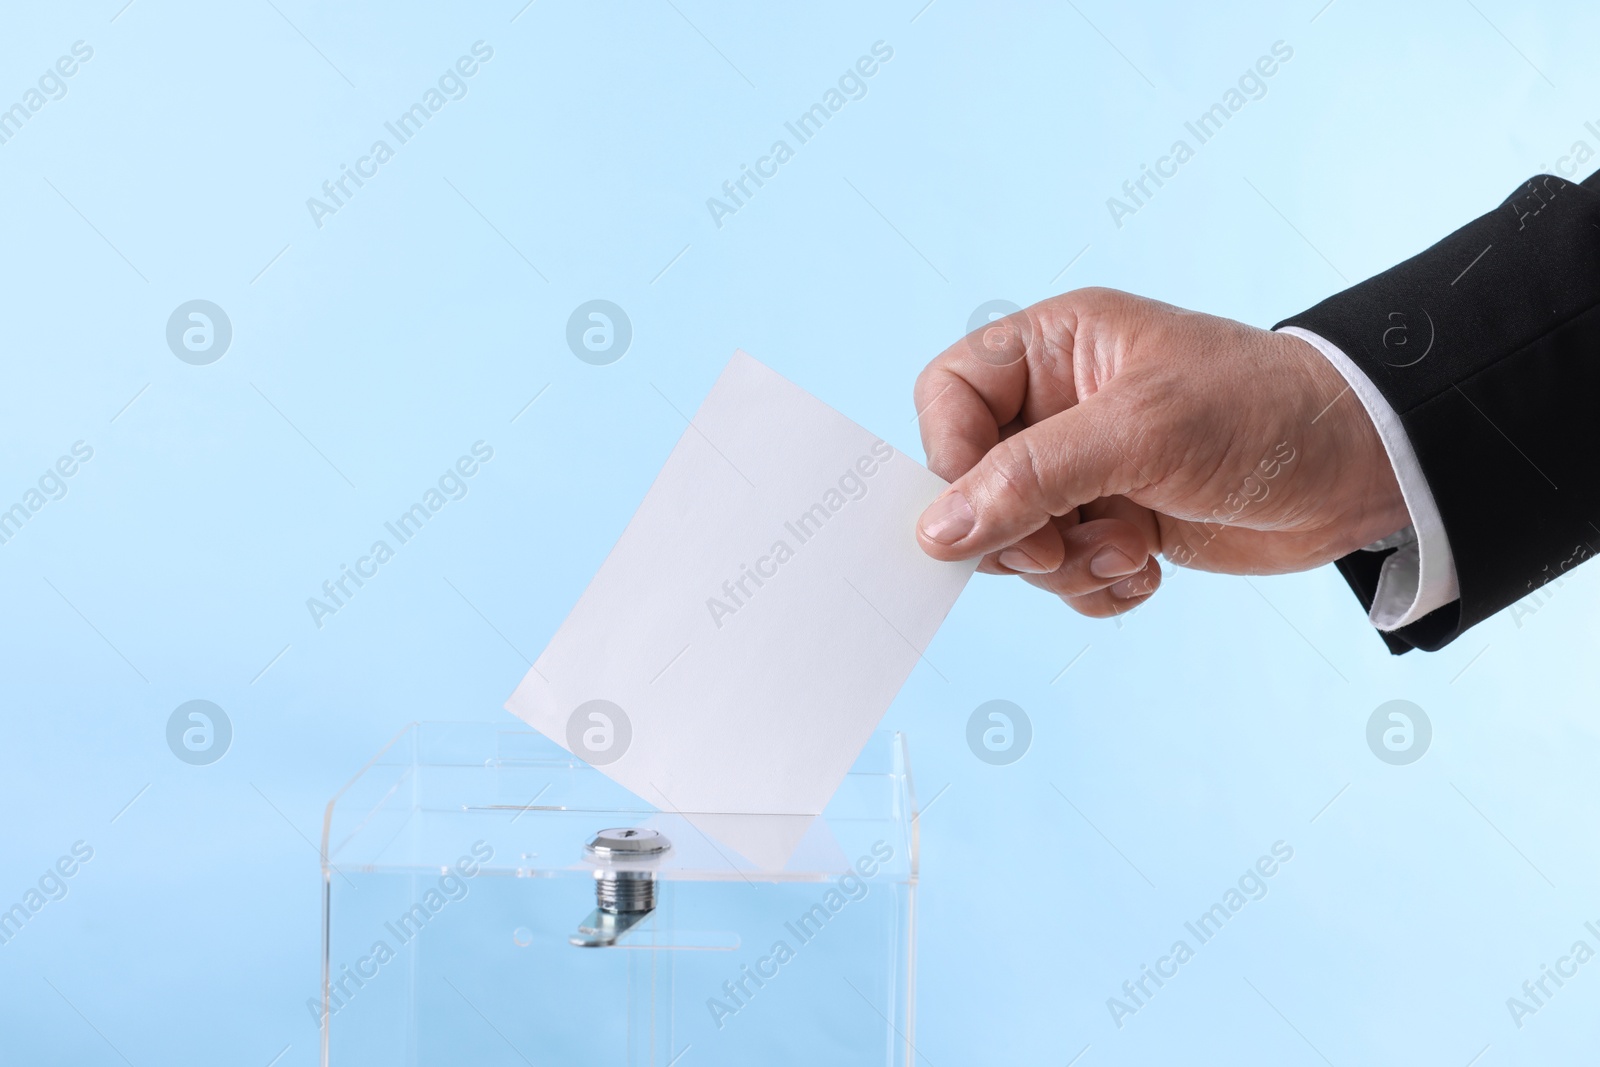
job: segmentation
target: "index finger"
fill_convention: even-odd
[[[1044,304],[1036,304],[978,328],[942,352],[919,375],[914,391],[921,437],[930,470],[951,482],[971,469],[1002,437],[1003,428],[1015,421],[1031,424],[1076,404],[1071,371],[1072,332]]]

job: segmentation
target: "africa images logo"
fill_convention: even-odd
[[[1030,717],[1020,706],[1010,700],[996,699],[980,704],[969,716],[966,729],[967,746],[979,760],[994,766],[1008,765],[1019,761],[1030,747],[1033,734]]]
[[[224,756],[231,745],[232,735],[231,720],[221,707],[209,700],[197,699],[180,704],[170,715],[166,725],[166,737],[169,748],[178,759],[193,766],[205,766],[216,762]]]
[[[229,317],[217,304],[207,300],[195,299],[181,304],[171,313],[166,328],[166,339],[170,350],[182,361],[197,366],[209,365],[222,358],[229,348],[232,338],[232,326]]]
[[[631,343],[633,332],[630,318],[620,306],[609,300],[594,299],[580,305],[570,314],[566,329],[566,337],[569,348],[581,361],[596,366],[605,366],[620,360],[626,353]]]
[[[1430,718],[1421,707],[1407,700],[1391,700],[1380,705],[1371,713],[1366,728],[1366,737],[1369,748],[1378,759],[1391,765],[1400,766],[1411,764],[1422,758],[1430,746],[1433,732]]]
[[[603,766],[618,761],[627,751],[632,739],[631,722],[623,709],[614,702],[603,699],[592,699],[579,705],[568,718],[565,734],[569,751],[593,766]]]

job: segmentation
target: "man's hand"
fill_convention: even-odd
[[[924,550],[939,560],[983,557],[983,572],[1020,575],[1087,615],[1102,617],[1125,612],[1153,593],[1161,578],[1157,553],[1180,565],[1226,573],[1270,574],[1313,568],[1404,528],[1411,521],[1381,442],[1361,403],[1328,360],[1302,340],[1112,290],[1084,289],[1055,297],[984,327],[943,352],[920,375],[914,391],[929,468],[953,483],[920,517],[917,536]]]

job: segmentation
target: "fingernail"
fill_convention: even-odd
[[[1116,597],[1123,599],[1132,599],[1150,593],[1153,585],[1147,575],[1140,574],[1118,581],[1109,587],[1111,594]]]
[[[1002,551],[997,557],[1000,564],[1014,571],[1025,573],[1039,574],[1048,573],[1050,569],[1041,565],[1020,547],[1012,546]]]
[[[975,513],[962,493],[951,489],[933,502],[924,512],[919,523],[922,532],[928,539],[943,544],[952,544],[968,534],[975,526]]]
[[[1142,564],[1137,564],[1118,548],[1112,546],[1108,546],[1095,553],[1089,564],[1089,571],[1094,577],[1109,579],[1118,578],[1133,574],[1142,569]]]

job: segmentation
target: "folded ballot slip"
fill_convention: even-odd
[[[673,450],[628,526],[571,612],[505,705],[509,710],[652,805],[712,827],[791,827],[775,834],[799,839],[810,816],[821,813],[974,571],[976,563],[933,561],[915,543],[915,520],[947,483],[742,351],[736,352]],[[784,849],[783,842],[737,842],[723,838],[744,853]]]

